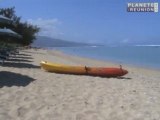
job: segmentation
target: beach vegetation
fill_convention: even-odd
[[[0,40],[10,42],[14,42],[20,44],[24,46],[30,45],[35,39],[36,41],[36,34],[39,32],[40,28],[38,26],[30,24],[31,23],[23,22],[21,19],[21,17],[17,16],[15,11],[15,7],[10,7],[12,8],[0,8],[0,15],[4,15],[3,16],[8,18],[12,20],[11,24],[7,24],[2,22],[1,24],[0,22],[0,26],[1,30],[3,28],[8,28],[12,30],[22,36],[21,38],[8,37],[7,35],[3,36],[1,34],[0,39]]]

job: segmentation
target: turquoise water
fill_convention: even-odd
[[[120,64],[128,64],[141,66],[145,67],[149,67],[153,68],[160,69],[160,46],[136,46],[118,47],[111,47],[101,46],[97,47],[96,46],[92,47],[63,47],[55,48],[62,51],[68,54],[81,56],[84,57],[92,58],[100,60],[116,62]]]

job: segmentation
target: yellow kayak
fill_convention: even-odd
[[[121,68],[105,67],[95,67],[79,66],[73,66],[61,64],[53,63],[45,61],[41,61],[41,68],[42,68],[47,71],[50,72],[60,73],[67,74],[72,74],[87,75],[97,76],[108,77],[115,77],[122,76],[128,73],[128,71],[123,69],[120,67]]]
[[[48,62],[49,61],[41,61],[41,63],[40,64],[43,69],[49,72],[63,73],[72,74],[86,74],[86,71],[85,66],[72,66],[60,64]]]

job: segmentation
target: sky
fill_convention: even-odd
[[[42,30],[37,35],[47,36],[71,41],[82,42],[98,43],[107,44],[135,44],[133,43],[140,44],[160,44],[160,8],[158,13],[150,12],[152,13],[146,12],[127,12],[127,3],[132,2],[159,2],[160,7],[160,2],[157,0],[0,0],[0,8],[15,7],[16,15],[22,17],[22,21],[26,21],[32,24],[39,26]]]

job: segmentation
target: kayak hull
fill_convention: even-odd
[[[44,61],[43,61],[40,63],[42,68],[47,71],[50,72],[60,73],[69,74],[82,74],[82,75],[86,73],[85,67],[83,66],[70,66],[61,64],[57,64]]]
[[[71,74],[86,75],[96,76],[107,77],[117,77],[122,76],[128,73],[128,71],[121,68],[116,68],[100,67],[94,67],[78,66],[74,66],[59,64],[49,62],[45,61],[42,61],[40,64],[43,69],[49,72],[52,72],[66,74]]]
[[[87,67],[88,71],[87,69],[87,74],[90,75],[96,76],[109,77],[115,77],[122,76],[128,73],[128,71],[121,68],[110,68],[96,67]]]

